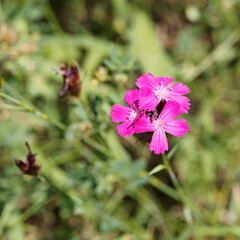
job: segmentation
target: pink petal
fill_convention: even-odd
[[[174,119],[176,120],[172,120],[168,122],[164,129],[165,129],[165,131],[175,136],[180,137],[185,136],[183,135],[189,131],[189,129],[188,125],[184,119]]]
[[[125,100],[131,108],[132,105],[134,101],[135,102],[137,99],[138,101],[138,94],[139,96],[138,91],[137,89],[133,89],[135,90],[131,90],[127,91],[125,96],[124,97]]]
[[[151,143],[150,144],[150,150],[155,152],[155,154],[160,154],[164,152],[166,150],[167,152],[168,148],[168,144],[165,132],[163,130],[159,129],[158,129],[154,132]]]
[[[181,95],[184,95],[190,92],[189,88],[187,87],[189,86],[184,85],[180,82],[178,82],[172,86],[171,87],[174,92]]]
[[[140,89],[144,87],[150,88],[154,88],[158,86],[158,84],[153,75],[149,73],[147,74],[148,75],[144,74],[137,79],[136,84]]]
[[[155,122],[151,122],[149,118],[144,115],[145,116],[143,116],[136,121],[135,125],[135,129],[136,133],[148,132],[152,132],[155,131],[156,126]]]
[[[160,76],[160,77],[155,78],[159,85],[163,84],[164,87],[168,87],[174,80],[174,78],[164,77]]]
[[[127,121],[117,126],[118,130],[120,136],[124,136],[129,135],[129,136],[133,134],[134,132],[134,125],[132,121]]]
[[[158,118],[160,121],[161,119],[161,121],[166,123],[170,121],[176,117],[180,115],[180,106],[177,102],[173,101],[168,101],[165,105]]]
[[[149,88],[144,88],[140,90],[139,102],[139,106],[141,109],[145,109],[154,110],[157,106],[159,102],[159,101],[156,97],[154,92]]]
[[[188,113],[189,108],[190,104],[190,100],[185,96],[177,95],[174,94],[168,98],[172,101],[177,101],[180,105],[180,111],[184,113]]]
[[[127,120],[127,118],[131,112],[132,110],[130,108],[117,104],[115,104],[111,110],[110,116],[111,115],[113,123],[114,122],[122,122]]]
[[[180,105],[180,110],[182,113],[186,113],[187,114],[190,108],[189,106],[191,105],[189,102],[188,103]]]

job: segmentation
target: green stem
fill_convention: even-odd
[[[181,196],[183,192],[183,190],[182,192],[181,187],[177,179],[177,178],[174,173],[170,164],[169,165],[169,161],[165,153],[163,155],[164,166],[165,165],[171,179],[175,187],[178,192],[181,192]],[[182,200],[182,197],[181,198]]]
[[[150,176],[150,179],[149,184],[163,192],[170,197],[176,200],[180,200],[178,194],[176,190],[170,187],[166,184],[160,181],[160,180],[153,176]],[[149,176],[148,172],[144,171],[143,170],[140,174],[140,177],[144,178],[149,177]]]
[[[0,92],[0,97],[1,97],[11,102],[20,107],[28,112],[30,112],[34,114],[42,119],[47,121],[51,123],[51,124],[56,126],[57,127],[62,130],[66,130],[68,128],[65,125],[60,122],[53,119],[48,115],[37,110],[31,107],[27,106],[18,100],[2,92]]]
[[[168,158],[164,153],[163,156],[163,160],[167,170],[177,192],[179,199],[182,203],[185,206],[189,208],[190,212],[190,219],[191,217],[190,223],[192,220],[192,213],[194,212],[196,216],[201,217],[199,218],[206,220],[204,221],[209,222],[209,219],[212,219],[212,215],[208,212],[203,210],[201,211],[199,211],[194,202],[191,201],[185,194],[176,176],[173,171]],[[187,222],[187,219],[186,220]]]
[[[192,204],[190,203],[185,195],[184,191],[183,191],[179,182],[175,174],[172,169],[171,164],[170,166],[169,160],[165,153],[163,155],[163,160],[170,177],[178,194],[179,198],[183,205],[189,207],[190,211],[192,208]],[[190,213],[192,216],[191,212]],[[192,220],[192,217],[191,218]]]
[[[60,122],[56,120],[51,118],[50,116],[35,109],[26,105],[18,100],[1,91],[0,92],[0,97],[1,97],[20,107],[21,108],[26,111],[34,114],[37,116],[53,125],[62,130],[65,131],[67,130],[67,126]],[[85,144],[87,144],[96,150],[100,152],[106,154],[104,155],[110,156],[110,155],[106,148],[97,142],[89,138],[83,138],[81,135],[74,132],[75,133],[73,133],[76,138],[80,138]]]

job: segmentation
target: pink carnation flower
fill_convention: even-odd
[[[189,108],[190,104],[190,100],[186,97],[182,95],[184,95],[190,92],[188,87],[179,82],[178,82],[172,86],[169,85],[174,81],[174,78],[162,77],[156,77],[155,79],[153,75],[149,73],[148,75],[144,74],[138,78],[136,84],[141,90],[140,92],[139,105],[141,109],[145,109],[154,110],[157,106],[161,100],[169,101],[177,101],[180,105],[180,111],[184,113],[188,113]]]
[[[126,101],[130,108],[117,104],[113,105],[113,107],[110,114],[111,114],[112,120],[114,122],[124,122],[118,126],[118,131],[121,136],[132,135],[135,131],[135,124],[138,119],[143,112],[144,111],[139,108],[139,94],[138,90],[134,89],[136,90],[129,90],[124,97],[125,101]]]
[[[184,133],[187,133],[189,129],[188,125],[184,119],[173,119],[176,117],[180,115],[180,106],[177,102],[169,101],[165,104],[165,105],[163,109],[157,119],[155,120],[144,115],[137,121],[135,125],[135,129],[136,133],[149,132],[154,132],[152,138],[150,145],[150,150],[155,152],[155,154],[159,154],[164,152],[165,150],[168,151],[168,144],[165,132],[167,132],[178,137],[184,136]]]

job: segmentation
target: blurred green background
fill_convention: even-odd
[[[211,239],[227,240],[240,239],[240,147],[240,90],[240,28],[240,0],[189,1],[185,0],[131,0],[78,0],[14,0],[8,1],[0,0],[0,69],[1,87],[0,112],[0,239],[7,240],[106,240],[110,239],[133,240],[137,239],[170,240],[196,240]],[[184,116],[189,124],[190,132],[182,139],[168,136],[171,151],[168,158],[179,183],[175,185],[165,169],[152,176],[147,175],[152,169],[163,161],[162,157],[151,154],[148,143],[137,141],[137,136],[123,138],[117,135],[116,124],[112,124],[109,113],[113,104],[124,104],[123,96],[128,89],[135,88],[135,80],[143,73],[149,72],[157,76],[174,77],[190,87],[191,110],[188,116]],[[58,69],[63,62],[67,64],[78,64],[81,81],[81,97],[64,101],[59,101],[59,93],[62,88],[62,78],[51,70],[52,65]],[[25,160],[27,152],[24,141],[29,141],[33,153],[37,153],[37,163],[41,165],[40,178],[22,175],[14,162],[15,158]]]

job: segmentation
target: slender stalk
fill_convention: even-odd
[[[179,183],[176,176],[175,175],[170,164],[169,165],[169,161],[165,153],[163,155],[164,166],[165,165],[171,179],[177,191],[179,198],[182,202],[184,205],[186,202],[186,198],[184,192],[183,192]]]
[[[1,91],[0,92],[0,97],[1,97],[18,106],[22,109],[28,112],[32,113],[38,117],[48,122],[58,128],[64,131],[68,130],[67,126],[60,122],[52,118],[48,115],[40,111],[28,106],[16,99]],[[74,136],[78,139],[80,138],[84,143],[89,145],[90,146],[94,149],[105,154],[105,155],[110,156],[110,155],[106,148],[97,142],[89,138],[85,138],[79,134],[74,132],[73,131]]]
[[[144,178],[149,177],[150,179],[149,184],[163,192],[170,197],[176,200],[180,200],[178,194],[176,190],[170,187],[166,184],[160,181],[160,180],[153,176],[149,176],[148,172],[144,171],[143,170],[140,174],[140,177]]]
[[[190,212],[190,224],[192,221],[192,216],[194,212],[196,217],[197,216],[201,219],[206,221],[207,222],[211,222],[212,216],[209,212],[202,210],[201,213],[195,205],[195,203],[190,200],[185,194],[175,174],[172,169],[171,165],[170,165],[168,157],[164,154],[163,155],[163,160],[167,170],[177,192],[179,199],[182,203],[185,206],[189,208]],[[189,222],[189,219],[186,219],[187,222]]]
[[[191,203],[189,201],[181,187],[181,186],[175,174],[172,169],[171,164],[170,166],[169,160],[165,153],[163,155],[163,160],[170,177],[175,187],[179,197],[179,199],[182,203],[185,206],[189,207],[190,213],[190,219],[187,219],[185,215],[185,218],[187,222],[192,222],[192,213],[193,207]],[[199,214],[198,211],[197,213]],[[195,211],[195,208],[194,209]]]
[[[67,127],[65,125],[58,121],[53,119],[48,115],[37,110],[24,104],[18,100],[2,92],[0,92],[0,97],[1,97],[11,102],[20,107],[28,112],[30,112],[34,114],[42,119],[47,121],[51,123],[51,124],[56,126],[57,127],[62,130],[67,130]]]

